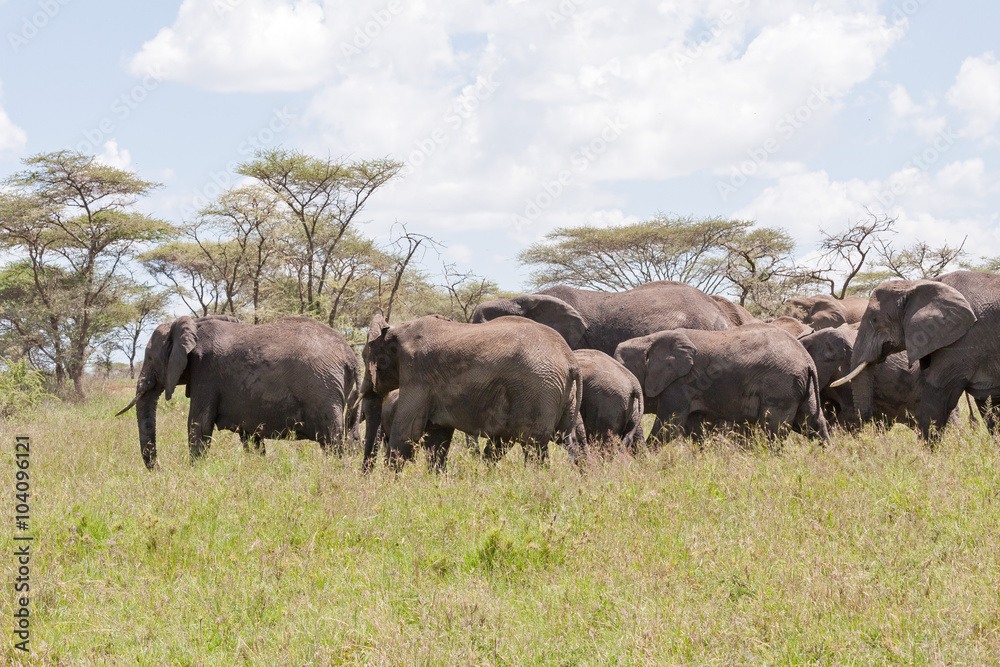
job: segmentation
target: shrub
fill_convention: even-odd
[[[15,362],[4,360],[0,362],[0,416],[6,418],[35,406],[43,399],[50,396],[44,391],[45,376],[39,371],[32,368],[23,360]]]

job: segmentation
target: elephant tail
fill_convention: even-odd
[[[634,456],[638,451],[638,444],[643,438],[642,423],[642,419],[644,412],[644,405],[641,387],[637,385],[633,388],[630,398],[630,413],[629,420],[625,428],[625,433],[622,443]]]
[[[814,364],[810,363],[808,367],[807,394],[800,407],[800,417],[797,421],[807,427],[808,431],[820,437],[824,444],[829,442],[828,426],[822,412],[822,400],[820,396],[820,390],[817,371]]]
[[[362,420],[362,403],[360,393],[361,380],[357,363],[352,364],[348,363],[345,371],[344,394],[344,408],[345,428],[352,443],[356,443],[360,441],[359,427]]]
[[[569,385],[562,416],[558,428],[558,437],[573,454],[574,448],[582,448],[585,443],[575,443],[580,408],[582,404],[583,390],[582,374],[577,364],[573,363],[569,370]]]

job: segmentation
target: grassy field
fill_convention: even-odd
[[[837,436],[826,450],[793,435],[779,452],[713,439],[702,450],[682,440],[640,457],[592,463],[582,475],[559,450],[547,468],[524,467],[516,450],[493,471],[458,447],[443,477],[411,465],[401,474],[359,475],[360,455],[325,459],[313,442],[268,442],[267,458],[244,454],[235,435],[219,436],[205,461],[190,467],[184,433],[187,405],[182,395],[160,405],[160,471],[147,473],[139,456],[134,413],[117,420],[110,415],[131,398],[131,388],[96,386],[86,404],[53,404],[0,428],[4,452],[1,480],[13,516],[13,441],[16,433],[32,436],[32,656],[13,650],[13,556],[4,556],[8,582],[2,601],[3,660],[12,664],[276,665],[377,664],[997,664],[1000,660],[1000,456],[997,445],[980,426],[951,430],[932,453],[907,429]],[[4,554],[13,554],[12,530],[3,531]]]

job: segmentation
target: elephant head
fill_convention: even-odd
[[[616,349],[615,358],[637,377],[647,397],[654,398],[658,396],[675,381],[690,372],[694,365],[697,348],[688,336],[679,331],[665,331],[623,342]]]
[[[116,416],[123,414],[134,405],[136,409],[141,452],[145,465],[149,470],[156,466],[156,406],[161,392],[170,400],[177,385],[185,382],[184,374],[187,367],[189,353],[194,349],[197,343],[197,324],[191,317],[183,316],[170,323],[162,324],[155,329],[146,345],[143,363],[136,386],[136,395],[128,405],[118,412]]]
[[[196,319],[183,315],[172,322],[162,324],[155,329],[146,346],[143,363],[136,386],[136,394],[132,401],[115,415],[119,417],[135,405],[137,418],[141,453],[146,467],[152,470],[156,465],[156,407],[160,394],[165,394],[166,400],[170,400],[177,385],[187,383],[186,371],[189,355],[195,348],[198,342],[198,323],[208,320],[219,320],[238,323],[239,319],[226,315],[210,315]]]
[[[577,310],[561,299],[543,294],[532,294],[510,298],[498,299],[482,303],[476,309],[472,319],[472,323],[481,323],[504,316],[518,316],[530,319],[555,329],[574,350],[586,332],[587,326],[583,318]]]
[[[363,378],[359,391],[361,405],[360,408],[366,422],[366,433],[364,450],[363,471],[368,473],[372,468],[376,457],[377,431],[381,421],[383,399],[376,387],[376,379],[380,379],[380,375],[376,355],[372,347],[373,342],[378,348],[380,338],[384,341],[384,335],[390,328],[388,323],[381,314],[376,314],[371,321],[366,343],[362,351],[362,357],[364,368]]]
[[[377,365],[371,347],[372,343],[383,336],[385,331],[389,330],[389,324],[382,315],[379,313],[374,316],[370,325],[365,346],[362,351],[362,358],[364,366],[364,373],[362,383],[359,392],[363,397],[375,391],[375,378],[377,374]]]
[[[811,326],[816,330],[831,327],[836,327],[852,321],[847,309],[841,301],[829,295],[814,295],[816,296],[791,298],[788,302],[790,309],[789,315]]]
[[[836,387],[854,378],[869,364],[882,362],[890,354],[905,350],[911,365],[937,350],[953,343],[965,335],[977,319],[969,303],[959,291],[948,285],[934,280],[899,281],[882,282],[874,291],[861,321],[852,354],[853,372],[831,385]]]
[[[769,324],[782,329],[788,332],[794,337],[798,339],[813,333],[814,329],[798,319],[788,316],[782,316],[768,322]]]

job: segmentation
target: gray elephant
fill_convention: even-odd
[[[789,316],[781,316],[770,321],[768,324],[779,328],[787,332],[794,337],[798,339],[813,333],[814,329],[799,320]]]
[[[799,297],[788,299],[789,315],[809,325],[815,330],[859,322],[868,304],[867,299],[857,296],[849,296],[839,300],[831,295],[821,294],[808,297]]]
[[[596,349],[612,356],[618,344],[626,340],[660,331],[684,327],[693,329],[722,330],[732,328],[729,319],[712,298],[695,288],[675,281],[657,281],[624,292],[612,293],[583,290],[565,286],[556,286],[534,294],[485,302],[477,308],[472,319],[473,323],[482,323],[502,316],[515,315],[546,324],[559,332],[573,349]]]
[[[957,271],[931,280],[887,281],[874,290],[860,325],[852,356],[853,371],[834,384],[848,382],[858,376],[867,365],[884,363],[890,354],[906,351],[908,365],[919,364],[920,372],[917,420],[922,437],[927,440],[946,424],[964,390],[974,398],[989,428],[996,434],[998,424],[996,411],[986,411],[987,404],[996,405],[1000,399],[1000,287],[1000,276],[985,272]],[[867,386],[854,386],[855,405],[866,405],[870,400]]]
[[[527,453],[532,446],[539,459],[546,460],[548,443],[552,438],[571,446],[583,390],[579,366],[564,339],[550,328],[520,317],[504,317],[482,324],[463,324],[438,316],[428,316],[389,327],[379,315],[373,320],[370,338],[362,352],[373,393],[383,397],[399,389],[388,445],[388,458],[395,469],[415,457],[414,444],[422,442],[430,455],[429,466],[439,471],[445,468],[448,450],[455,429],[489,439],[484,454],[489,460],[499,460],[513,442],[521,440]],[[370,469],[375,450],[366,445],[365,470]]]
[[[746,308],[720,295],[710,294],[709,296],[725,314],[734,327],[752,323],[758,323],[760,320],[752,315]]]
[[[895,422],[915,427],[919,396],[919,364],[910,365],[904,352],[888,355],[884,363],[869,366],[851,382],[834,387],[832,383],[851,371],[851,361],[859,324],[822,329],[799,340],[816,363],[821,398],[827,420],[846,428],[853,428],[864,422],[875,421],[889,428]],[[956,407],[948,421],[956,420],[960,417]]]
[[[581,434],[578,430],[577,441],[589,451],[603,450],[612,439],[618,439],[623,447],[634,454],[638,451],[638,443],[643,440],[642,421],[644,410],[642,390],[636,377],[620,363],[606,354],[597,350],[575,350],[574,355],[579,365],[583,383],[583,395],[580,410],[580,425],[584,429]]]
[[[789,427],[797,431],[814,434],[827,442],[828,430],[820,405],[815,365],[803,347],[790,335],[765,324],[750,324],[728,331],[675,330],[662,332],[630,340],[619,345],[615,355],[641,382],[647,407],[652,403],[661,422],[676,429],[695,436],[702,425],[725,425],[739,427],[746,424],[759,424],[772,434],[779,434]]]
[[[189,448],[192,461],[203,455],[214,428],[238,432],[245,448],[265,453],[262,438],[285,437],[290,434],[317,441],[325,452],[344,446],[345,400],[359,379],[357,358],[342,334],[308,317],[291,317],[259,325],[244,324],[231,317],[210,316],[196,319],[184,316],[155,328],[146,347],[144,361],[137,381],[135,398],[118,415],[136,405],[141,454],[147,469],[156,466],[156,406],[161,393],[169,401],[177,385],[186,385],[185,394],[191,398],[188,425]]]

